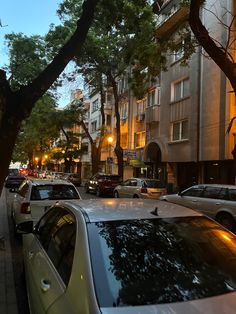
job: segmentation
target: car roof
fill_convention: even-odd
[[[197,184],[199,185],[195,185],[188,188],[196,187],[200,187],[202,186],[207,187],[205,186],[213,187],[228,188],[236,189],[236,186],[235,185],[223,184]]]
[[[58,179],[31,179],[27,180],[30,182],[34,185],[57,185],[61,184],[66,185],[73,185],[72,183],[64,180]]]
[[[96,199],[96,201],[93,199],[87,200],[67,200],[59,202],[59,204],[63,204],[67,206],[72,209],[75,215],[77,211],[82,211],[88,222],[110,221],[115,220],[143,219],[164,218],[184,217],[189,216],[201,216],[203,215],[193,210],[183,206],[162,201],[155,200],[139,199],[119,199],[112,198],[108,199]],[[157,215],[151,212],[157,211]]]

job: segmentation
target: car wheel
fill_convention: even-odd
[[[235,221],[231,215],[227,213],[221,213],[217,215],[216,219],[220,224],[226,228],[231,231],[235,231]]]
[[[89,189],[87,184],[85,187],[85,192],[88,193],[89,193]]]
[[[134,197],[132,198],[138,198],[140,197],[136,194],[132,196]]]
[[[114,198],[119,198],[119,194],[118,191],[114,191]]]
[[[101,196],[102,194],[101,190],[98,186],[96,189],[96,196]]]

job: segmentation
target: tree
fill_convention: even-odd
[[[96,7],[98,0],[86,0],[83,5],[81,15],[76,24],[75,30],[72,35],[68,40],[61,48],[44,70],[31,81],[22,85],[16,89],[12,87],[10,82],[7,78],[6,71],[0,68],[0,145],[1,149],[0,160],[0,192],[2,189],[4,180],[7,175],[10,162],[17,136],[20,130],[22,121],[26,119],[30,114],[37,100],[39,100],[63,71],[66,66],[80,50],[86,38],[87,33],[92,23]]]
[[[33,158],[36,154],[40,159],[39,163],[41,163],[41,157],[50,150],[50,145],[59,135],[59,131],[55,124],[55,116],[57,112],[56,110],[55,101],[49,93],[46,93],[36,104],[33,109],[31,113],[30,117],[23,121],[20,132],[18,135],[17,139],[13,153],[12,160],[17,161],[24,163],[28,162],[33,165],[34,161]]]
[[[99,14],[90,30],[83,49],[76,59],[79,71],[87,81],[93,82],[94,86],[100,87],[101,78],[106,80],[106,86],[112,88],[115,101],[114,105],[116,121],[116,142],[115,151],[118,162],[118,173],[122,178],[123,174],[123,151],[120,140],[120,119],[119,104],[124,95],[119,95],[117,83],[118,79],[127,74],[127,68],[132,73],[129,76],[130,84],[138,98],[142,97],[147,90],[147,83],[152,77],[156,77],[159,73],[165,60],[164,53],[160,48],[161,47],[155,40],[155,29],[154,14],[149,1],[145,0],[136,0],[131,2],[126,0],[116,0],[112,1],[100,1]],[[68,0],[63,2],[61,9],[61,15],[66,18],[65,27],[73,24],[75,13],[78,8],[76,0]]]

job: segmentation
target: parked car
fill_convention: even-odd
[[[25,176],[21,175],[18,169],[9,169],[8,171],[8,175],[5,180],[5,187],[8,188],[18,188],[21,184],[26,178]]]
[[[162,196],[161,199],[170,202],[186,206],[199,211],[210,217],[214,219],[230,230],[236,232],[236,186],[232,185],[205,184],[198,184],[200,185],[195,185],[177,194],[173,194]]]
[[[72,314],[76,313],[91,314],[111,314],[115,313],[134,314],[174,313],[179,314],[187,313],[210,314],[234,313],[236,306],[236,236],[211,219],[190,209],[174,204],[153,200],[136,200],[99,199],[95,200],[65,201],[58,203],[45,213],[33,230],[32,223],[27,222],[19,226],[20,230],[28,233],[23,236],[23,248],[26,282],[31,312],[41,314]]]
[[[14,196],[12,201],[11,208],[12,215],[15,226],[17,226],[21,223],[25,221],[32,220],[35,224],[46,210],[56,202],[56,201],[64,199],[81,199],[79,193],[73,184],[62,180],[31,179],[26,179],[23,183],[19,188],[17,192]]]
[[[72,183],[76,186],[80,186],[81,184],[81,175],[77,173],[65,173],[62,177],[62,179],[66,180]]]
[[[112,195],[114,188],[119,184],[121,180],[119,175],[113,174],[98,173],[94,175],[85,183],[85,189],[86,193],[92,192],[96,193],[97,196],[105,195],[106,194],[110,194]]]
[[[167,190],[164,184],[160,181],[156,179],[142,178],[130,178],[116,186],[113,193],[115,198],[120,198],[118,197],[125,198],[142,198],[159,199],[161,195],[167,194]]]

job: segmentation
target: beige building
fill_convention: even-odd
[[[214,62],[206,56],[202,48],[198,47],[189,62],[188,66],[182,66],[183,49],[167,54],[167,71],[161,73],[156,82],[151,84],[148,93],[144,99],[136,100],[129,89],[127,77],[121,78],[118,85],[121,98],[120,105],[121,127],[121,145],[124,151],[124,179],[131,176],[146,176],[160,179],[166,183],[170,191],[183,188],[196,183],[234,183],[232,151],[235,143],[236,125],[229,134],[225,134],[230,121],[236,114],[236,107],[235,98],[230,85],[225,76]],[[166,1],[159,1],[160,7],[157,17],[158,22],[157,31],[157,38],[171,36],[176,39],[180,30],[187,25],[188,9],[180,5],[181,0],[170,0]],[[227,39],[226,29],[219,22],[216,16],[224,18],[225,23],[230,24],[231,14],[225,14],[225,9],[233,13],[233,1],[219,1],[207,0],[208,10],[202,10],[202,19],[207,28],[216,39],[224,43]],[[101,170],[110,172],[117,173],[117,162],[113,151],[116,133],[111,94],[106,100],[107,125],[113,138],[113,143],[104,144],[101,160]],[[99,95],[90,93],[88,101],[90,107],[88,119],[88,125],[91,132],[96,136],[101,124],[99,116],[100,100]],[[98,104],[97,108],[94,112],[94,102]],[[89,161],[89,149],[87,159]],[[184,43],[184,38],[180,40]]]

